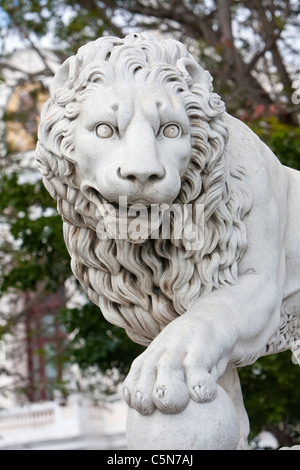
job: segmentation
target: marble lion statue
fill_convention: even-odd
[[[258,357],[292,348],[300,337],[300,173],[282,165],[267,146],[243,123],[228,114],[219,96],[213,92],[212,77],[195,60],[182,43],[169,39],[159,40],[147,33],[129,35],[124,39],[104,37],[83,46],[58,69],[51,86],[49,99],[43,108],[36,153],[45,186],[55,200],[63,221],[64,237],[70,254],[73,273],[109,322],[124,328],[131,339],[148,347],[134,362],[124,384],[124,397],[129,406],[142,415],[149,416],[157,410],[170,415],[182,412],[191,400],[198,403],[214,402],[219,380],[238,410],[241,427],[241,438],[247,439],[247,420],[240,395],[236,367],[253,363]],[[166,219],[170,226],[167,235],[161,236]],[[180,220],[188,230],[177,230]],[[192,231],[198,243],[191,243]]]

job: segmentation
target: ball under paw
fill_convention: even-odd
[[[205,403],[196,403],[191,399],[184,411],[178,414],[165,414],[156,409],[152,415],[143,416],[133,409],[129,409],[127,421],[127,443],[129,449],[144,450],[144,449],[157,450],[237,450],[239,439],[239,422],[237,412],[231,400],[223,388],[218,385],[217,390],[217,396],[213,401]]]

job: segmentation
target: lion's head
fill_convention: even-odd
[[[53,80],[50,97],[43,110],[36,154],[45,185],[58,204],[58,209],[64,221],[64,235],[71,258],[72,269],[93,302],[97,304],[109,321],[125,328],[130,338],[142,344],[147,344],[172,320],[183,313],[202,294],[227,283],[236,283],[238,273],[238,262],[246,247],[246,236],[243,218],[250,209],[250,198],[244,186],[242,168],[229,168],[226,149],[228,134],[222,119],[225,109],[223,102],[213,91],[211,76],[199,66],[181,43],[173,40],[159,41],[149,34],[134,34],[123,39],[105,37],[84,46],[61,66]],[[185,237],[174,237],[176,214],[171,216],[171,229],[168,237],[152,237],[150,229],[142,239],[100,237],[98,227],[103,222],[109,234],[112,220],[121,224],[122,214],[128,214],[130,204],[142,203],[147,211],[154,205],[182,207],[188,203],[192,208],[192,222],[198,227],[196,206],[201,204],[204,208],[205,236],[199,249],[191,249]],[[120,208],[120,197],[126,197],[127,204]],[[162,216],[156,228],[161,225]]]

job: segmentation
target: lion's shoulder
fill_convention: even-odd
[[[230,148],[233,159],[239,159],[247,166],[253,162],[253,164],[257,166],[258,162],[269,167],[269,161],[276,161],[278,164],[278,160],[270,148],[266,146],[262,140],[244,122],[226,113],[224,114],[224,122],[228,130],[229,138],[228,144]]]
[[[226,113],[224,117],[224,122],[228,130],[229,139],[228,140],[228,150],[229,166],[233,169],[239,166],[243,167],[245,171],[245,184],[251,189],[255,188],[254,195],[255,202],[255,192],[258,196],[260,201],[274,193],[281,194],[283,198],[286,192],[288,181],[287,175],[284,167],[276,156],[268,146],[243,122]]]

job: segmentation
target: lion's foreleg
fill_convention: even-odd
[[[249,449],[248,438],[249,433],[250,429],[248,416],[244,405],[241,387],[239,378],[237,370],[235,367],[228,367],[225,372],[223,376],[219,378],[219,383],[223,389],[224,389],[231,399],[237,411],[239,420],[240,432],[240,438],[238,448],[238,450],[245,450]]]

